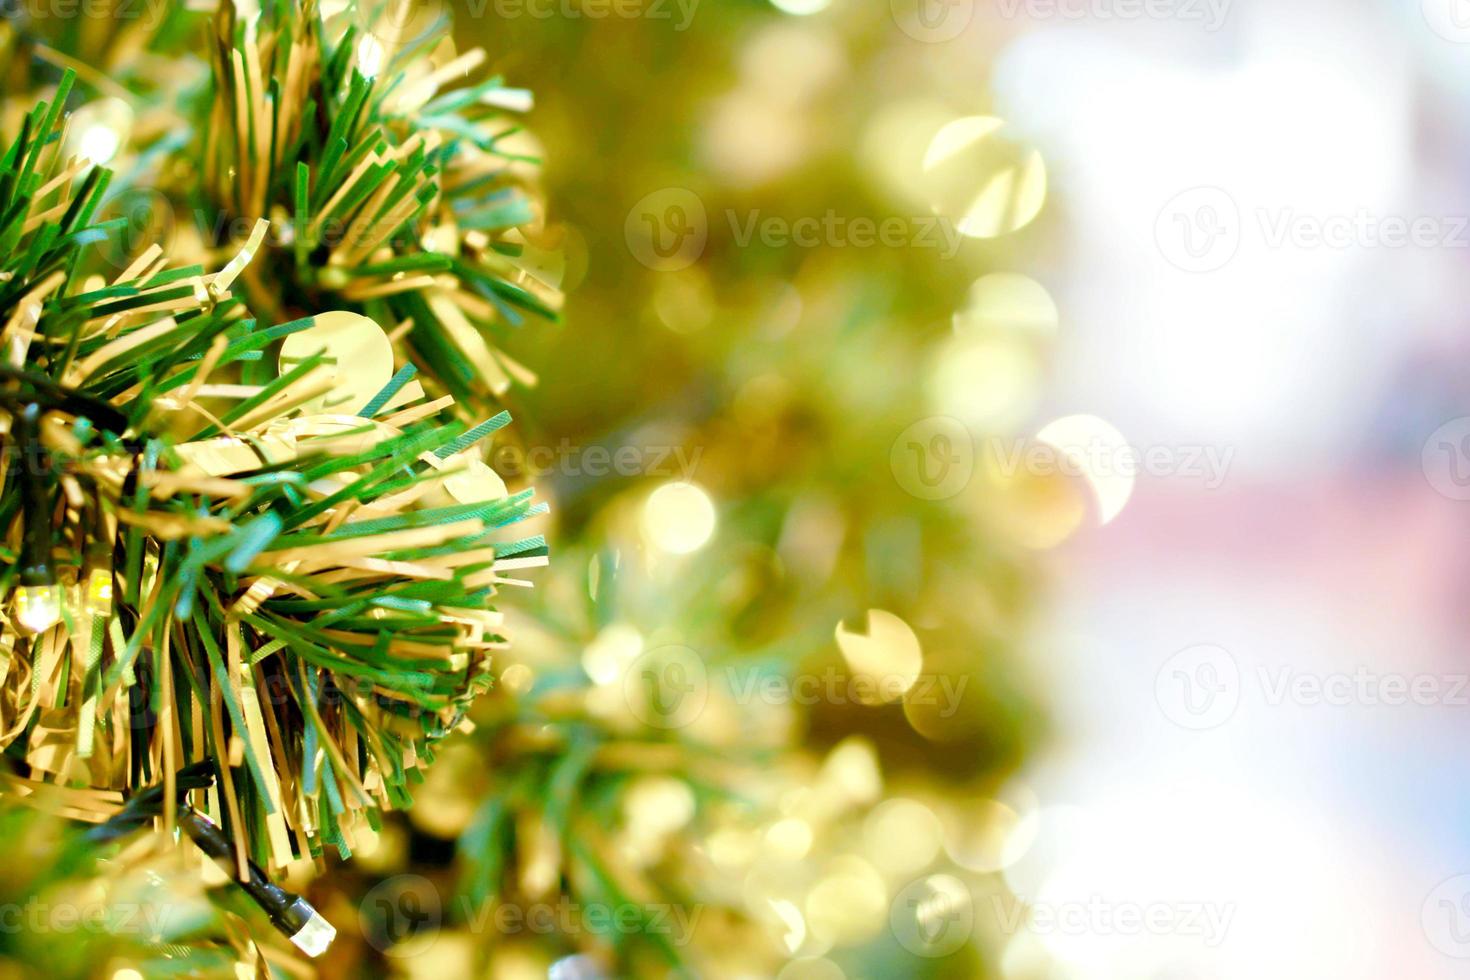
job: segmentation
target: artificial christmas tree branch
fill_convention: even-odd
[[[496,334],[520,325],[528,314],[553,319],[561,308],[562,294],[525,261],[540,218],[527,160],[512,147],[520,128],[509,115],[530,108],[529,92],[508,88],[498,76],[470,83],[486,59],[480,48],[454,55],[443,13],[430,3],[404,13],[404,4],[358,7],[325,23],[316,3],[276,2],[258,19],[239,17],[231,4],[222,4],[214,25],[213,82],[200,121],[203,191],[220,216],[214,227],[228,227],[233,219],[269,216],[279,231],[252,282],[252,299],[263,305],[356,308],[384,324],[405,324],[408,348],[430,376],[462,405],[480,404],[535,376],[505,352]]]
[[[0,611],[0,743],[11,771],[4,793],[95,824],[110,820],[137,791],[159,787],[156,821],[188,833],[266,902],[268,874],[334,846],[345,856],[379,809],[405,807],[437,740],[461,725],[470,702],[490,685],[490,657],[508,643],[496,595],[521,570],[545,563],[545,542],[514,527],[541,510],[528,491],[512,494],[479,457],[510,415],[482,409],[521,371],[481,336],[527,310],[552,315],[558,298],[516,263],[528,206],[510,190],[485,119],[500,83],[436,95],[459,71],[413,75],[419,54],[399,51],[391,78],[345,67],[368,51],[352,27],[330,36],[312,4],[274,3],[263,17],[224,5],[216,20],[218,81],[209,102],[242,128],[202,127],[211,142],[200,189],[168,188],[246,220],[248,235],[205,242],[196,262],[176,267],[165,241],[151,244],[109,272],[98,248],[120,241],[127,219],[100,219],[114,175],[83,153],[128,134],[73,130],[67,106],[77,75],[66,70],[52,96],[24,115],[0,162],[0,530],[0,590],[11,598]],[[410,110],[388,108],[389,93],[411,83],[425,98]],[[278,925],[304,926],[292,903],[268,910]],[[221,774],[206,787],[183,777],[201,765]],[[254,315],[258,306],[292,313],[269,326]],[[419,132],[408,115],[434,122]],[[307,104],[277,99],[306,92]]]

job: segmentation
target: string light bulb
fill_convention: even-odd
[[[40,634],[55,625],[61,619],[61,593],[59,585],[24,585],[16,590],[15,609],[15,619],[20,626],[32,634]]]
[[[110,164],[131,137],[134,121],[133,109],[121,99],[107,97],[85,104],[72,113],[67,149],[69,153],[85,158],[98,167]]]

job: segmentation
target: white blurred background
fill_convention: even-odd
[[[995,111],[1035,143],[1048,164],[1050,206],[1065,210],[1063,261],[1037,274],[1061,310],[1056,372],[1043,415],[1106,419],[1128,444],[1174,463],[1137,476],[1116,518],[1082,532],[1057,554],[1060,612],[1044,653],[1062,737],[1021,781],[1040,799],[1039,841],[1009,876],[1017,892],[1076,922],[1024,935],[1010,954],[1015,967],[1035,942],[1077,977],[1442,978],[1470,976],[1470,877],[1470,803],[1470,652],[1466,643],[1470,509],[1459,480],[1470,423],[1434,434],[1470,410],[1470,4],[1460,0],[1239,0],[1149,5],[1175,15],[1120,17],[1130,0],[1061,1],[1064,16],[1047,4],[1020,4],[1016,33],[994,65]],[[1211,452],[1229,464],[1220,481],[1202,479],[1185,460]],[[1154,926],[1126,922],[1134,909]]]

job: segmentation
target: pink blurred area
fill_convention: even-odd
[[[1107,420],[1135,447],[1211,447],[1232,459],[1218,488],[1184,477],[1139,477],[1121,514],[1083,530],[1053,555],[1058,614],[1043,657],[1062,730],[1055,746],[1024,780],[1046,806],[1078,808],[1087,831],[1054,874],[1122,902],[1209,900],[1234,907],[1233,925],[1216,946],[1175,936],[1108,937],[1088,945],[1047,944],[1077,977],[1463,977],[1470,968],[1470,904],[1456,878],[1470,870],[1470,692],[1456,688],[1470,672],[1470,502],[1446,496],[1432,471],[1435,431],[1470,412],[1465,333],[1470,323],[1470,237],[1399,248],[1356,239],[1337,248],[1272,238],[1273,221],[1350,216],[1436,218],[1448,229],[1470,211],[1470,34],[1451,36],[1452,4],[1236,0],[1217,31],[1183,20],[1031,17],[999,57],[995,80],[1001,114],[1037,139],[1052,177],[1049,203],[1068,213],[1062,262],[1048,282],[1063,314],[1049,418],[1076,413]],[[1183,192],[1222,189],[1242,216],[1234,257],[1210,271],[1183,270],[1158,240],[1159,220]],[[1161,701],[1180,652],[1205,645],[1228,656],[1238,707],[1218,725],[1181,726]],[[1435,703],[1397,703],[1381,694],[1384,677],[1426,678]],[[1371,687],[1333,704],[1309,691],[1357,676]],[[1307,676],[1306,696],[1277,685]]]

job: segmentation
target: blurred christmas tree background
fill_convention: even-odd
[[[1046,738],[1042,684],[1025,669],[1044,578],[1042,554],[1085,520],[1085,505],[1069,483],[1001,467],[984,440],[1020,438],[1042,395],[1058,314],[1033,274],[1052,244],[1043,165],[989,118],[985,58],[949,45],[918,4],[678,0],[410,3],[404,29],[450,16],[459,50],[486,49],[485,71],[537,96],[512,151],[541,161],[525,263],[567,297],[560,324],[503,336],[505,355],[540,378],[498,393],[518,423],[497,433],[487,459],[512,492],[532,486],[551,512],[527,523],[551,542],[552,560],[529,593],[506,604],[516,642],[494,658],[495,687],[469,713],[474,730],[443,743],[410,810],[386,815],[381,832],[360,834],[352,860],[291,868],[289,878],[339,930],[324,975],[541,977],[973,977],[998,975],[1012,897],[1000,876],[1036,804],[1007,781]],[[253,276],[253,302],[273,302],[270,282]],[[1029,976],[1027,962],[1008,962],[1008,976]]]
[[[1040,396],[1057,316],[1042,288],[1022,276],[1046,250],[1049,216],[1035,200],[1036,162],[1016,146],[961,149],[965,185],[954,199],[931,200],[939,174],[925,175],[925,150],[948,123],[986,115],[985,65],[910,34],[886,5],[835,4],[806,14],[760,2],[697,5],[489,5],[482,17],[456,6],[458,37],[499,50],[495,69],[538,93],[529,124],[542,151],[549,237],[556,238],[568,300],[564,325],[513,342],[512,353],[541,372],[541,386],[521,394],[531,422],[496,451],[501,474],[532,481],[550,501],[554,561],[496,692],[478,709],[479,731],[440,760],[420,801],[365,859],[373,943],[404,976],[487,970],[485,976],[972,977],[998,974],[1008,895],[998,873],[1033,804],[1006,782],[1046,732],[1038,682],[1025,672],[1030,625],[1044,580],[1037,552],[1063,539],[1085,516],[1082,502],[1065,482],[1003,473],[963,447],[1017,435]],[[660,909],[669,918],[597,922],[619,909]],[[981,194],[991,177],[1018,183],[992,202]],[[959,234],[966,221],[1000,223],[980,238]]]

